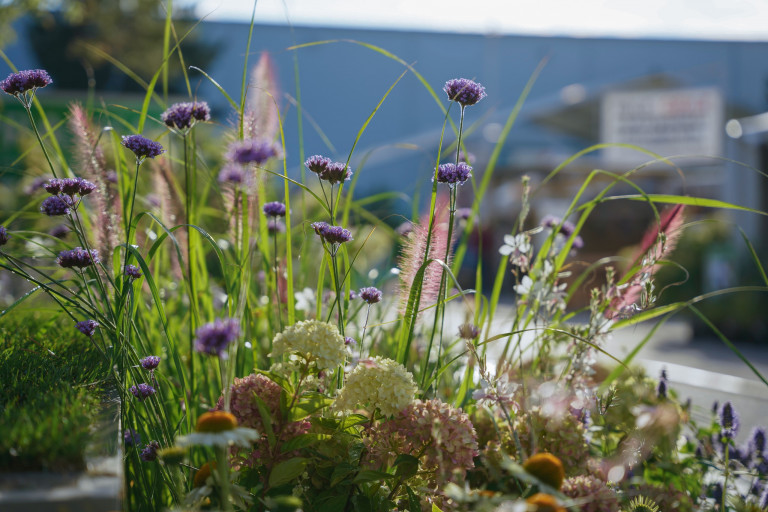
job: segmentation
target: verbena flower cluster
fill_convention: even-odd
[[[339,332],[337,327],[331,324],[316,320],[307,320],[299,322],[285,329],[282,333],[278,333],[273,340],[271,357],[279,357],[285,354],[295,354],[300,356],[307,362],[313,364],[318,370],[334,369],[344,364],[346,353],[344,339]]]
[[[0,226],[0,246],[7,244],[10,238],[10,236],[4,226]]]
[[[480,84],[464,78],[460,78],[447,81],[444,87],[444,91],[447,95],[449,100],[458,102],[463,107],[474,105],[487,96],[484,87]]]
[[[10,74],[6,79],[0,81],[0,88],[6,93],[10,95],[17,96],[51,84],[52,80],[47,71],[40,69],[25,70]]]
[[[127,277],[132,280],[138,279],[143,276],[138,266],[130,264],[124,267],[124,272]]]
[[[334,403],[335,409],[343,411],[350,411],[360,407],[372,411],[377,409],[386,417],[396,414],[412,402],[418,389],[410,372],[402,365],[393,360],[377,356],[371,359],[361,360],[355,368],[348,375],[344,386],[339,393]]]
[[[93,337],[95,330],[99,325],[99,323],[91,319],[86,320],[82,321],[76,323],[76,328],[85,335],[89,337]]]
[[[42,186],[46,191],[53,195],[64,194],[72,197],[79,196],[84,196],[89,194],[96,190],[96,185],[80,177],[74,177],[76,178],[50,179]]]
[[[462,161],[458,165],[451,163],[442,164],[438,166],[436,181],[439,183],[443,183],[453,185],[457,184],[462,185],[471,177],[472,167]]]
[[[156,441],[151,441],[141,450],[140,455],[141,460],[145,462],[153,462],[157,460],[158,455],[158,451],[160,448],[160,444]]]
[[[139,383],[141,384],[131,386],[128,391],[141,401],[143,401],[147,398],[155,394],[156,392],[155,388],[146,383]]]
[[[228,160],[243,165],[251,164],[260,165],[264,163],[271,158],[280,156],[280,152],[278,148],[272,141],[264,139],[250,139],[232,142],[230,145],[227,155]]]
[[[141,135],[135,134],[137,135],[122,136],[121,145],[133,152],[137,159],[137,161],[141,161],[147,158],[154,158],[162,154],[165,150],[161,144],[150,139],[146,138]]]
[[[476,433],[468,415],[437,399],[424,401],[416,400],[409,404],[391,419],[384,422],[371,434],[369,448],[374,459],[380,462],[388,461],[391,465],[393,457],[397,454],[408,454],[420,459],[420,470],[434,475],[435,482],[441,484],[463,478],[466,471],[474,467],[474,459],[479,453]]]
[[[140,362],[140,366],[144,369],[151,372],[155,370],[159,366],[160,362],[160,356],[148,356],[141,359]]]
[[[324,222],[316,222],[311,224],[311,226],[319,237],[329,244],[342,244],[353,240],[352,236],[350,231],[339,226],[334,226]]]
[[[75,249],[62,251],[58,254],[57,263],[64,268],[75,268],[83,269],[99,262],[99,258],[98,251],[94,249],[86,250],[80,247],[73,248]]]
[[[41,204],[40,211],[47,216],[59,216],[68,215],[75,204],[73,200],[67,196],[62,197],[60,196],[48,196]]]
[[[207,102],[184,102],[175,104],[170,107],[162,114],[161,119],[168,127],[183,130],[191,127],[196,122],[205,122],[210,120],[210,109]]]
[[[333,185],[349,180],[352,175],[352,171],[347,164],[340,162],[334,162],[329,158],[318,155],[314,155],[305,160],[305,166],[312,172],[316,174],[321,181],[326,181]]]
[[[229,184],[239,186],[245,186],[249,185],[250,177],[248,171],[240,164],[231,163],[224,166],[219,173],[218,177],[218,181],[223,184]]]
[[[284,217],[286,214],[286,205],[283,203],[275,201],[276,202],[269,202],[264,205],[263,211],[266,216],[275,217]]]
[[[382,291],[374,287],[366,287],[360,289],[359,294],[360,298],[365,302],[369,304],[374,304],[380,302],[382,298]]]
[[[222,357],[230,344],[235,341],[240,337],[240,326],[237,319],[227,318],[229,319],[218,319],[197,329],[194,344],[196,351],[205,354]]]

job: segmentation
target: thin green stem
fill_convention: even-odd
[[[48,164],[54,177],[54,178],[58,178],[51,160],[37,127],[33,116],[31,112],[31,98],[28,103],[22,102],[28,115],[31,125]]]
[[[368,304],[367,308],[366,317],[360,342],[360,345],[359,358],[362,359],[363,350],[363,346],[367,328],[367,325],[369,320],[370,308],[371,304]]]
[[[331,256],[333,271],[333,276],[336,294],[336,298],[338,306],[338,327],[341,334],[343,337],[345,335],[344,331],[343,308],[344,301],[341,298],[341,288],[340,284],[337,260],[336,258],[338,249],[338,244],[331,244],[335,246],[331,250]]]
[[[281,301],[279,285],[279,269],[277,253],[277,231],[275,231],[272,236],[273,236],[273,256],[274,264],[275,282],[276,304],[277,314],[279,322],[280,330],[281,332],[283,330],[283,326],[281,312]],[[277,220],[275,218],[275,223]]]

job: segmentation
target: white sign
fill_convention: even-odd
[[[686,89],[626,92],[610,92],[603,96],[601,106],[601,142],[631,144],[664,156],[683,155],[704,157],[721,155],[723,143],[723,98],[716,88]],[[616,165],[636,165],[654,159],[649,155],[627,148],[612,146],[603,150],[603,157],[609,163]]]

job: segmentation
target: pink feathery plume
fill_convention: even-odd
[[[110,173],[106,166],[106,162],[102,148],[98,144],[98,137],[85,110],[78,103],[73,103],[70,107],[69,126],[74,136],[75,142],[75,155],[77,166],[81,171],[83,177],[92,182],[97,186],[96,190],[90,194],[87,202],[92,206],[96,216],[93,223],[94,238],[95,246],[103,256],[101,261],[106,265],[111,261],[111,257],[104,257],[112,254],[121,239],[120,204],[120,198],[113,182],[114,178],[110,179]]]
[[[682,231],[681,227],[684,221],[684,205],[679,204],[667,209],[661,213],[659,222],[655,224],[645,233],[640,246],[632,261],[632,268],[638,265],[642,265],[627,282],[629,286],[619,291],[619,295],[613,298],[610,305],[605,314],[606,318],[613,318],[621,314],[629,308],[639,300],[646,281],[653,276],[660,266],[657,262],[668,256],[674,249]]]
[[[408,302],[410,292],[417,273],[424,261],[424,257],[427,249],[429,214],[424,214],[418,224],[413,224],[412,230],[404,242],[399,260],[400,274],[400,313],[404,312]],[[449,214],[447,197],[439,196],[436,200],[434,225],[429,248],[428,259],[436,259],[443,260],[445,256],[448,233],[448,224]],[[437,300],[443,268],[438,262],[432,262],[427,267],[423,276],[421,300],[420,307],[422,308],[433,304]],[[446,263],[450,264],[451,256]]]
[[[273,61],[267,52],[262,52],[260,59],[252,72],[250,81],[244,121],[244,130],[246,138],[262,138],[274,141],[279,132],[279,116],[276,103],[279,99],[280,91],[275,66]]]
[[[185,208],[177,190],[169,159],[151,160],[152,172],[152,185],[158,197],[159,202],[160,218],[168,228],[186,223]],[[183,260],[187,260],[187,230],[183,229],[174,230],[174,236],[179,244]],[[181,279],[183,272],[182,267],[183,263],[178,261],[178,256],[175,247],[170,249],[171,261],[171,268],[176,279]]]

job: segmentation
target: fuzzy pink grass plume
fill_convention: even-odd
[[[244,131],[247,138],[262,138],[274,141],[279,132],[279,116],[276,102],[279,102],[280,89],[277,80],[277,74],[273,60],[267,52],[263,52],[256,66],[252,71],[244,122]]]
[[[120,199],[115,186],[110,178],[102,148],[98,144],[98,137],[85,110],[78,103],[73,103],[70,107],[69,126],[74,136],[75,142],[75,155],[78,168],[83,176],[97,186],[96,190],[88,197],[95,213],[94,225],[95,246],[103,256],[111,255],[122,237],[121,233],[120,211],[121,213]],[[111,259],[104,257],[103,264],[107,265]]]
[[[628,286],[622,290],[613,299],[605,314],[606,318],[613,318],[625,313],[640,299],[646,281],[651,279],[660,266],[657,262],[664,259],[673,251],[682,232],[681,228],[684,221],[684,205],[679,204],[662,212],[658,223],[653,225],[644,235],[640,247],[632,260],[632,265],[629,271],[633,268],[640,267],[627,282]]]
[[[427,248],[429,213],[423,215],[418,224],[413,224],[412,230],[405,239],[399,260],[400,274],[399,307],[402,314],[406,309],[410,292],[417,273],[423,262]],[[443,196],[438,196],[435,207],[435,219],[429,248],[428,259],[442,259],[445,257],[448,234],[448,223],[449,215],[447,198]],[[434,304],[438,296],[443,267],[438,262],[431,262],[424,272],[420,307],[424,307]],[[450,254],[446,264],[450,264]]]

